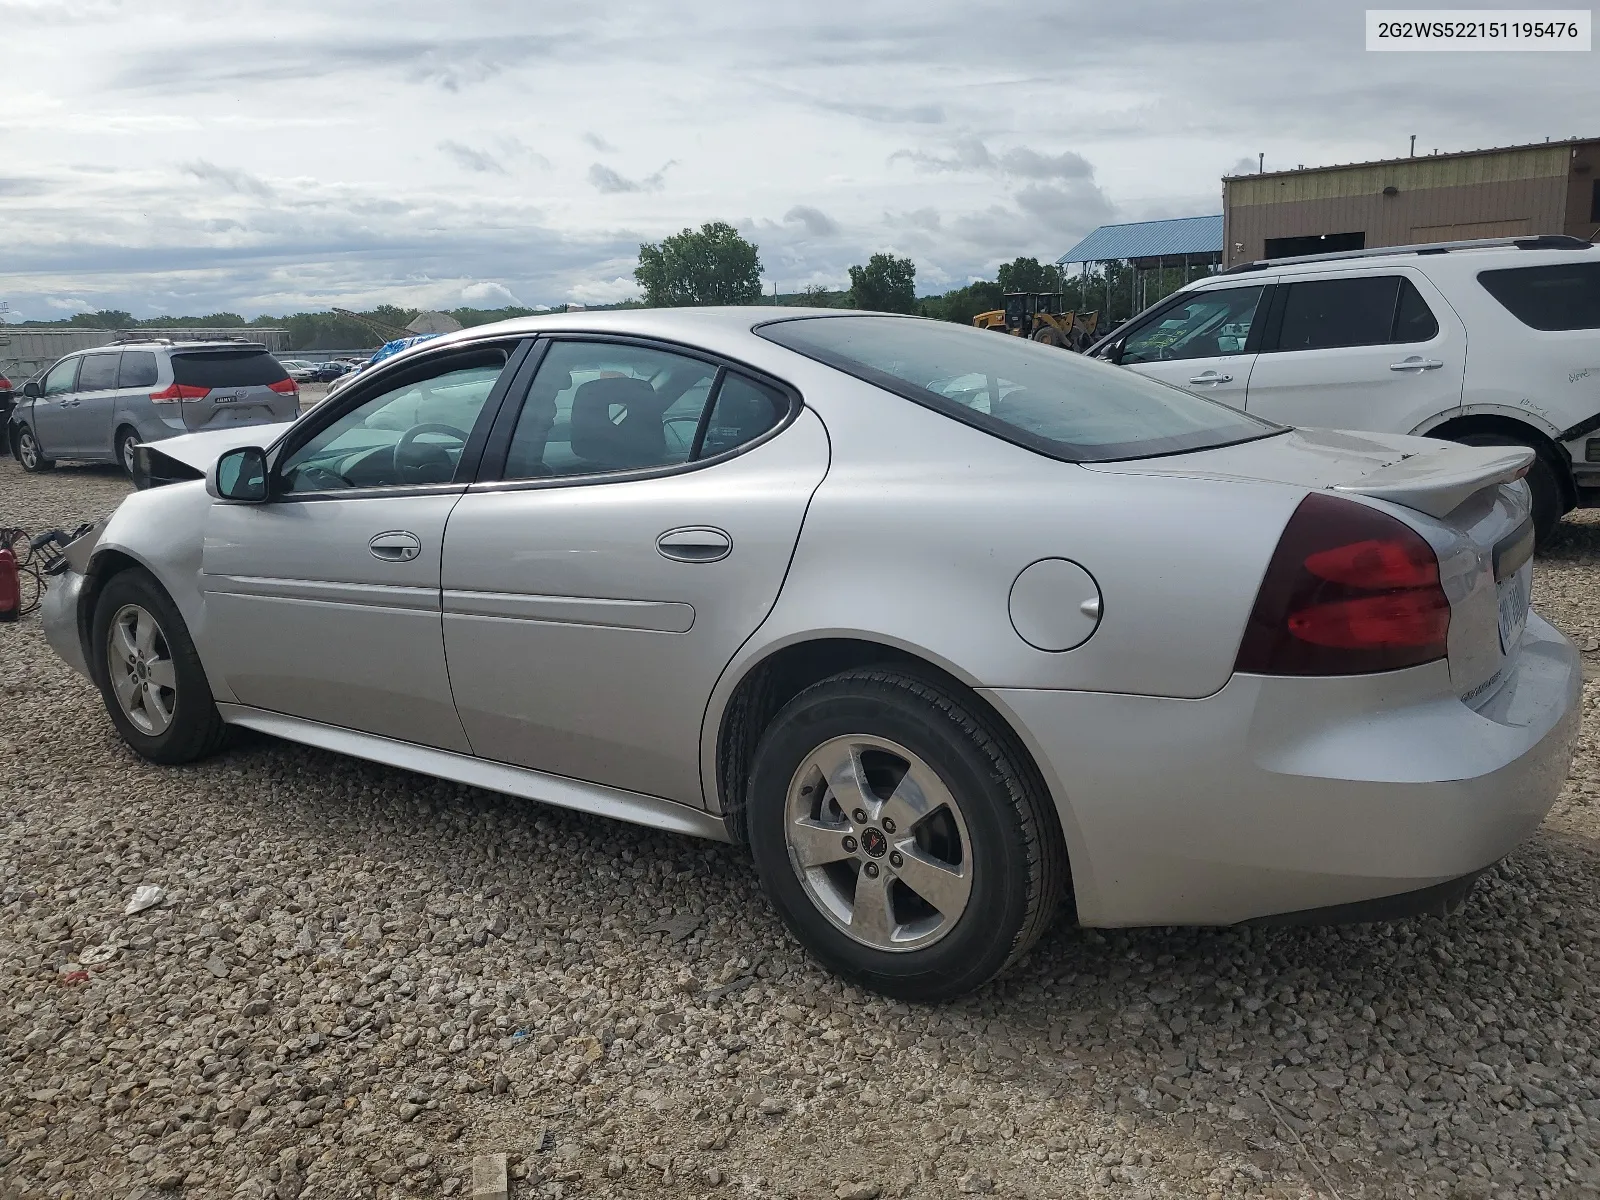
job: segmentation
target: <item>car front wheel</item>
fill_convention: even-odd
[[[45,456],[35,434],[30,427],[23,425],[18,428],[16,434],[16,456],[24,470],[33,473],[48,471],[54,467],[54,461]]]
[[[144,758],[163,764],[181,764],[205,757],[220,748],[226,732],[196,650],[176,606],[153,577],[141,569],[130,569],[112,577],[98,597],[92,627],[92,645],[97,679],[109,715],[124,740]]]
[[[143,442],[137,431],[124,427],[117,434],[117,454],[119,463],[131,479],[135,477],[136,448]]]
[[[1023,957],[1047,927],[1061,902],[1067,871],[1059,829],[1047,795],[991,715],[944,683],[877,668],[845,672],[805,689],[777,714],[758,746],[748,797],[749,837],[763,886],[791,932],[825,966],[876,991],[911,1001],[935,1001],[972,991]]]

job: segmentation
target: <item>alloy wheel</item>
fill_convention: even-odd
[[[123,713],[136,728],[149,735],[160,735],[172,724],[176,705],[176,671],[166,637],[152,614],[140,605],[127,603],[113,617],[106,641],[107,667],[112,688]]]
[[[866,734],[832,738],[808,754],[790,782],[783,829],[790,861],[810,901],[835,925],[854,940],[879,951],[921,950],[949,934],[965,911],[972,891],[972,857],[967,826],[955,796],[928,764],[910,750],[884,738]]]
[[[20,433],[18,440],[18,453],[20,461],[26,469],[33,470],[38,464],[39,451],[37,443],[30,430],[25,430]]]
[[[135,453],[139,440],[137,436],[131,435],[123,439],[121,447],[121,458],[125,471],[131,476],[135,473]]]

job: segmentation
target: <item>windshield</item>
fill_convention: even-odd
[[[1055,458],[1085,462],[1153,456],[1226,445],[1279,432],[1280,428],[1212,401],[1071,352],[1021,338],[939,322],[896,317],[854,316],[790,319],[758,327],[758,335],[997,436]]]

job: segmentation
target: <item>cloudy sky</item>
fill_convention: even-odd
[[[1342,2],[1124,0],[1023,5],[995,0],[858,0],[551,3],[546,0],[0,0],[0,296],[16,319],[113,306],[141,316],[233,310],[249,315],[387,302],[426,307],[609,301],[630,296],[638,243],[716,218],[733,222],[759,245],[769,289],[843,283],[848,265],[882,249],[913,257],[923,293],[963,283],[1020,254],[1054,258],[1099,223],[1220,211],[1220,176],[1266,157],[1268,169],[1400,155],[1415,132],[1421,152],[1600,134],[1600,74],[1592,54],[1367,54],[1361,6]]]

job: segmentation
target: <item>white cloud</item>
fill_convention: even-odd
[[[572,302],[588,304],[608,304],[639,298],[641,293],[636,281],[630,277],[618,276],[611,279],[595,279],[578,282],[569,289],[568,297]]]
[[[84,299],[47,297],[44,302],[50,307],[68,313],[94,311],[94,306]]]
[[[501,283],[490,281],[481,281],[465,285],[460,290],[461,305],[465,307],[492,308],[501,308],[509,306],[521,306],[521,302],[513,292]]]

